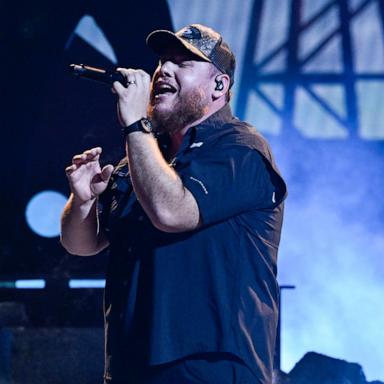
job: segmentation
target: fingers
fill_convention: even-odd
[[[127,87],[124,87],[120,82],[116,81],[114,81],[112,87],[112,92],[116,94],[121,95],[127,90]]]
[[[150,78],[149,74],[144,71],[140,69],[137,69],[117,68],[117,72],[118,71],[127,79],[127,83],[131,82],[132,84],[144,81],[150,80]]]
[[[77,169],[77,165],[73,164],[72,165],[65,168],[65,172],[67,176],[69,176]]]
[[[120,123],[124,126],[128,126],[134,122],[147,115],[147,110],[150,97],[150,76],[142,70],[118,68],[117,70],[123,75],[127,82],[127,85],[125,86],[118,82],[113,82],[113,89],[118,96],[118,115]]]
[[[79,165],[92,161],[98,161],[102,152],[102,148],[100,147],[96,147],[85,151],[81,154],[75,155],[72,159],[72,164],[75,165]]]
[[[109,180],[113,172],[114,168],[111,164],[104,166],[102,170],[101,171],[100,176],[102,180],[103,181],[107,183]]]
[[[117,68],[117,71],[121,73],[125,78],[127,82],[127,86],[123,86],[120,82],[113,82],[113,90],[117,93],[122,96],[126,93],[130,93],[148,86],[151,80],[149,74],[144,71],[140,69],[133,69]]]
[[[92,161],[98,161],[102,152],[102,148],[100,147],[96,147],[85,151],[81,154],[79,154],[75,155],[72,159],[72,164],[64,169],[67,176],[69,176],[81,166],[81,165],[86,164]]]

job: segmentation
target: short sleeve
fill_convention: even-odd
[[[251,210],[272,208],[280,203],[276,197],[281,195],[277,190],[278,186],[275,180],[276,176],[275,172],[267,160],[255,149],[239,146],[235,146],[227,150],[219,152],[217,150],[191,160],[188,165],[178,172],[185,187],[192,193],[198,204],[203,223],[208,225]]]

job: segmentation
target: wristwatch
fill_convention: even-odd
[[[133,132],[135,132],[152,133],[152,124],[150,120],[146,118],[143,118],[139,120],[126,127],[122,127],[122,132],[124,136],[128,135]]]

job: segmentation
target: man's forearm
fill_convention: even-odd
[[[106,247],[109,243],[99,229],[96,207],[97,203],[97,198],[87,201],[89,202],[78,202],[72,193],[63,211],[61,225],[61,242],[64,247],[69,253],[84,256],[92,255],[96,254]]]
[[[178,232],[191,230],[197,227],[199,223],[199,213],[196,201],[188,190],[185,189],[181,180],[175,171],[167,164],[160,151],[157,143],[154,137],[149,134],[139,132],[135,132],[127,135],[127,152],[130,174],[135,192],[143,208],[146,212],[154,225],[160,229],[169,232]]]

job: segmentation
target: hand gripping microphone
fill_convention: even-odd
[[[108,71],[104,69],[93,67],[82,64],[70,64],[69,67],[69,72],[75,76],[78,77],[100,82],[108,85],[112,85],[116,80],[125,86],[127,85],[127,80],[121,73],[116,71],[112,72]]]

